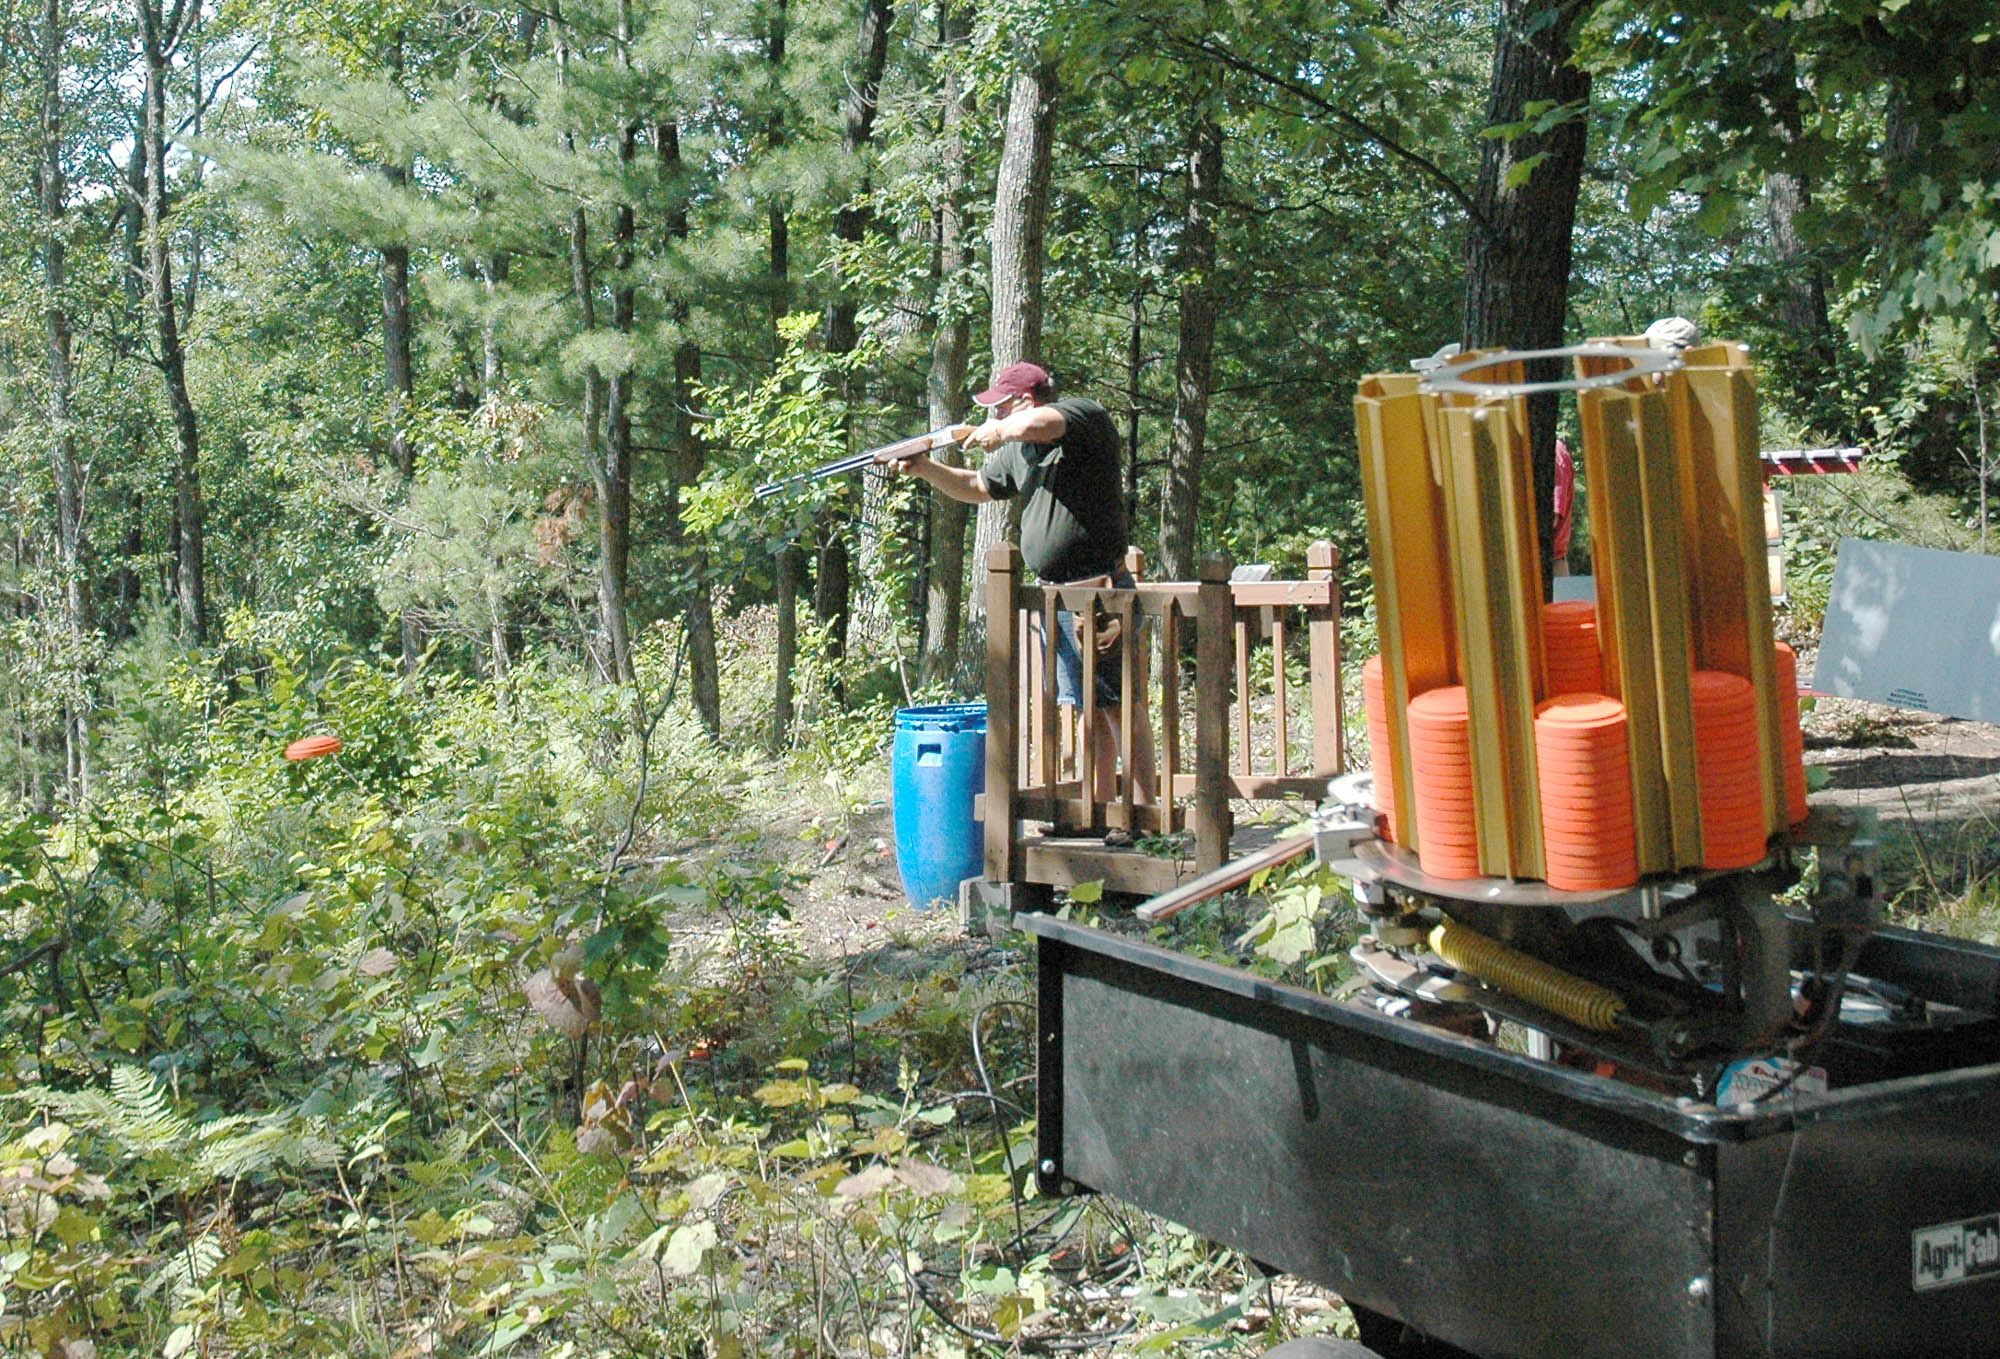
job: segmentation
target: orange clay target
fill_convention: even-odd
[[[314,759],[337,752],[342,749],[342,743],[338,737],[330,735],[320,735],[301,738],[290,743],[284,750],[284,757],[292,762]]]

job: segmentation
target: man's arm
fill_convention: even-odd
[[[893,470],[920,477],[954,500],[976,504],[991,501],[994,497],[977,469],[938,463],[925,454],[889,465]]]
[[[1047,444],[1058,442],[1067,432],[1067,418],[1052,405],[1031,406],[1000,420],[990,420],[974,428],[966,443],[989,452],[1008,442]],[[996,499],[977,469],[957,467],[933,461],[927,454],[889,465],[896,470],[923,478],[947,496],[965,503],[984,503]]]
[[[1060,441],[1067,432],[1067,419],[1054,405],[1033,405],[1000,420],[990,420],[974,428],[967,441],[990,452],[1006,442],[1050,444]]]

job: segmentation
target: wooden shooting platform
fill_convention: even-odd
[[[1343,765],[1337,554],[1324,540],[1310,545],[1306,580],[1231,580],[1231,563],[1219,556],[1204,560],[1198,582],[1145,582],[1125,591],[1025,584],[1020,553],[1011,543],[996,546],[986,563],[988,721],[985,784],[977,809],[985,828],[985,879],[965,883],[960,902],[969,922],[987,912],[1047,907],[1056,888],[1100,881],[1108,891],[1154,896],[1231,858],[1232,800],[1319,799]],[[1148,694],[1158,674],[1157,698],[1113,708],[1123,758],[1102,801],[1088,794],[1105,783],[1084,733],[1096,718],[1096,639],[1115,620],[1126,642],[1108,663],[1120,666],[1123,694]],[[1041,641],[1053,633],[1059,608],[1076,614],[1085,669],[1081,711],[1055,703],[1055,656]],[[1160,787],[1150,801],[1132,776],[1132,751],[1149,742]],[[1305,681],[1296,683],[1283,661],[1303,633],[1308,657]],[[1104,832],[1126,830],[1137,843],[1130,847],[1106,847]],[[1135,580],[1143,563],[1134,551],[1127,560]]]

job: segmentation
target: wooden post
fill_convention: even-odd
[[[1171,836],[1181,828],[1176,785],[1181,768],[1181,724],[1180,687],[1182,671],[1180,656],[1180,606],[1169,598],[1162,615],[1160,648],[1162,681],[1161,742],[1157,766],[1158,791],[1157,795],[1161,816],[1161,834]]]
[[[1332,777],[1344,771],[1343,720],[1339,637],[1340,601],[1337,586],[1330,607],[1322,614],[1315,614],[1309,625],[1313,719],[1314,773]],[[1309,545],[1307,580],[1334,580],[1338,570],[1338,551],[1330,541],[1320,540]]]
[[[1227,763],[1230,715],[1229,688],[1234,650],[1234,602],[1229,584],[1230,564],[1225,557],[1213,554],[1202,561],[1197,606],[1196,711],[1196,740],[1194,821],[1197,872],[1207,872],[1220,867],[1227,858],[1232,828]]]
[[[986,654],[988,712],[984,814],[985,878],[992,883],[1018,883],[1024,878],[1025,854],[1016,835],[1017,747],[1017,649],[1019,634],[1016,594],[1023,563],[1017,546],[1005,542],[995,545],[988,554],[986,584],[987,621]]]
[[[1134,582],[1134,590],[1118,602],[1123,631],[1119,744],[1123,762],[1119,792],[1123,828],[1136,833],[1138,829],[1135,812],[1139,741],[1143,741],[1153,748],[1157,770],[1157,744],[1150,720],[1148,650],[1144,615],[1138,608],[1137,589],[1143,577],[1145,559],[1142,550],[1128,546],[1123,567]],[[1155,789],[1156,803],[1161,796]]]
[[[1237,739],[1236,772],[1247,777],[1253,772],[1252,759],[1250,651],[1254,640],[1250,625],[1250,615],[1235,611],[1233,590],[1231,602],[1234,665],[1236,682],[1235,697]]]

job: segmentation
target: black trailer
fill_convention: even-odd
[[[1859,985],[1811,1053],[1831,1088],[1808,1093],[1796,1085],[1723,1107],[1619,1068],[1546,1060],[1419,1021],[1377,996],[1335,999],[1047,914],[1025,914],[1016,923],[1039,940],[1039,1177],[1062,1192],[1104,1191],[1158,1213],[1271,1267],[1337,1290],[1363,1321],[1362,1339],[1377,1350],[1504,1357],[1929,1356],[2000,1354],[2000,956],[2000,950],[1912,931],[1873,929],[1847,967]],[[1783,915],[1805,970],[1823,922]]]

